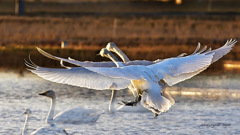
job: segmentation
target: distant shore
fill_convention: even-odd
[[[5,16],[0,16],[0,30],[2,31],[0,34],[0,46],[13,46],[17,45],[30,46],[59,46],[60,42],[64,40],[68,42],[69,46],[75,47],[84,46],[103,46],[112,41],[121,47],[153,46],[166,45],[185,45],[194,46],[199,42],[206,44],[221,45],[227,40],[231,38],[239,39],[240,31],[240,16],[165,16],[156,18],[140,17],[109,17],[85,16],[76,18],[58,17],[27,17]]]
[[[13,16],[0,16],[0,46],[0,67],[16,69],[26,69],[22,59],[27,59],[29,54],[31,54],[31,58],[37,62],[40,66],[46,66],[55,67],[60,64],[58,62],[54,62],[40,55],[35,48],[37,46],[42,48],[54,55],[67,58],[68,57],[83,61],[99,61],[108,60],[96,55],[101,48],[105,47],[108,42],[115,42],[127,55],[132,60],[140,59],[141,60],[152,60],[168,58],[177,56],[182,53],[186,53],[191,54],[195,49],[199,41],[202,45],[202,48],[205,44],[213,49],[223,46],[225,42],[231,38],[239,40],[240,34],[240,16],[166,16],[154,18],[144,17],[122,17],[90,16],[84,16],[76,18],[58,17],[29,17],[25,16],[21,17]],[[213,64],[209,70],[217,70],[221,71],[223,67],[223,60],[240,60],[240,49],[238,43],[231,52],[217,63]],[[60,48],[61,41],[69,42],[67,48],[63,49]]]

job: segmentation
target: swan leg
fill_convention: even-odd
[[[112,112],[114,108],[114,104],[116,97],[117,91],[116,90],[112,90],[112,93],[111,98],[109,104],[109,112]]]

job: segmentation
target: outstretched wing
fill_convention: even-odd
[[[100,62],[84,61],[80,61],[70,58],[67,59],[59,57],[52,55],[37,47],[37,49],[40,53],[46,57],[47,57],[54,60],[66,62],[77,66],[86,67],[116,67],[116,64],[114,62],[110,61]],[[142,60],[136,60],[134,61],[130,61],[126,63],[123,63],[124,66],[135,65],[150,65],[154,63],[152,61]]]
[[[75,86],[84,87],[92,89],[100,90],[111,89],[118,90],[127,88],[130,84],[130,81],[125,79],[117,78],[113,78],[99,74],[95,72],[89,70],[83,67],[74,67],[69,69],[53,68],[48,68],[40,67],[34,64],[26,62],[25,64],[30,68],[29,70],[33,73],[47,80],[58,83],[67,84]]]
[[[92,67],[85,67],[88,69],[94,72],[96,72],[105,76],[108,76],[114,78],[122,78],[130,80],[137,80],[144,79],[146,76],[145,72],[146,73],[151,76],[151,77],[155,75],[155,79],[157,76],[158,80],[165,79],[165,77],[169,76],[174,77],[181,75],[185,73],[190,73],[197,72],[202,69],[210,65],[212,60],[213,54],[215,53],[210,53],[206,54],[202,54],[192,55],[185,57],[180,57],[168,59],[158,63],[152,65],[146,66],[137,65],[121,67],[122,68],[114,68],[116,67],[110,68],[104,68],[98,67],[100,68]],[[170,85],[169,81],[167,83]]]
[[[218,60],[228,53],[230,51],[237,41],[231,39],[225,43],[225,45],[220,48],[213,50],[209,49],[205,52],[203,52],[207,49],[206,46],[201,50],[198,52],[200,45],[199,43],[197,48],[192,55],[185,57],[179,58],[175,58],[167,59],[164,61],[151,66],[148,66],[156,73],[158,77],[163,79],[167,84],[171,86],[179,82],[183,81],[192,77],[198,74],[203,71],[212,63]],[[209,58],[212,54],[212,58],[209,65],[208,63],[207,65],[209,59]],[[191,65],[189,61],[193,61]]]
[[[184,57],[180,57],[168,59],[158,63],[148,66],[148,68],[150,68],[159,79],[163,79],[167,84],[171,86],[177,83],[185,80],[190,78],[199,73],[204,69],[210,65],[214,54],[213,52],[211,53],[205,54],[201,54],[191,55]]]
[[[50,54],[37,47],[37,49],[40,53],[46,57],[47,57],[54,60],[66,62],[77,66],[88,67],[116,67],[115,63],[111,61],[101,62],[97,62],[85,61],[81,61],[75,60],[71,58],[66,59],[64,58],[58,57]]]

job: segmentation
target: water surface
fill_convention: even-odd
[[[155,135],[164,134],[224,134],[240,134],[240,99],[228,97],[229,98],[211,99],[198,97],[196,98],[181,96],[177,96],[175,105],[167,112],[161,114],[158,118],[154,119],[151,112],[144,110],[137,112],[131,110],[131,108],[124,112],[117,112],[113,114],[108,113],[101,115],[98,121],[93,124],[71,125],[63,125],[68,128],[68,133],[81,134],[112,134],[151,134]],[[32,110],[32,114],[29,123],[28,131],[30,132],[42,126],[48,111],[50,103],[50,100],[45,97],[38,96],[38,93],[51,89],[56,91],[57,100],[56,113],[77,107],[93,108],[99,110],[107,110],[111,91],[98,91],[66,85],[54,83],[44,80],[30,73],[24,74],[24,77],[21,77],[17,74],[13,72],[0,72],[0,135],[20,134],[24,123],[25,118],[22,114],[25,108],[29,108]],[[176,85],[176,87],[184,87],[185,91],[189,88],[197,88],[202,90],[210,88],[214,88],[216,90],[240,90],[240,86],[239,82],[240,76],[236,75],[218,75],[214,76],[197,76],[189,80]],[[126,90],[118,91],[117,98],[117,102],[124,100],[130,100],[134,97]]]

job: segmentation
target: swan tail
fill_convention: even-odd
[[[159,93],[161,92],[157,93],[148,93],[144,92],[142,96],[142,98],[141,102],[142,106],[146,108],[156,114],[160,114],[160,113],[168,111],[174,103],[172,103],[166,98]]]

